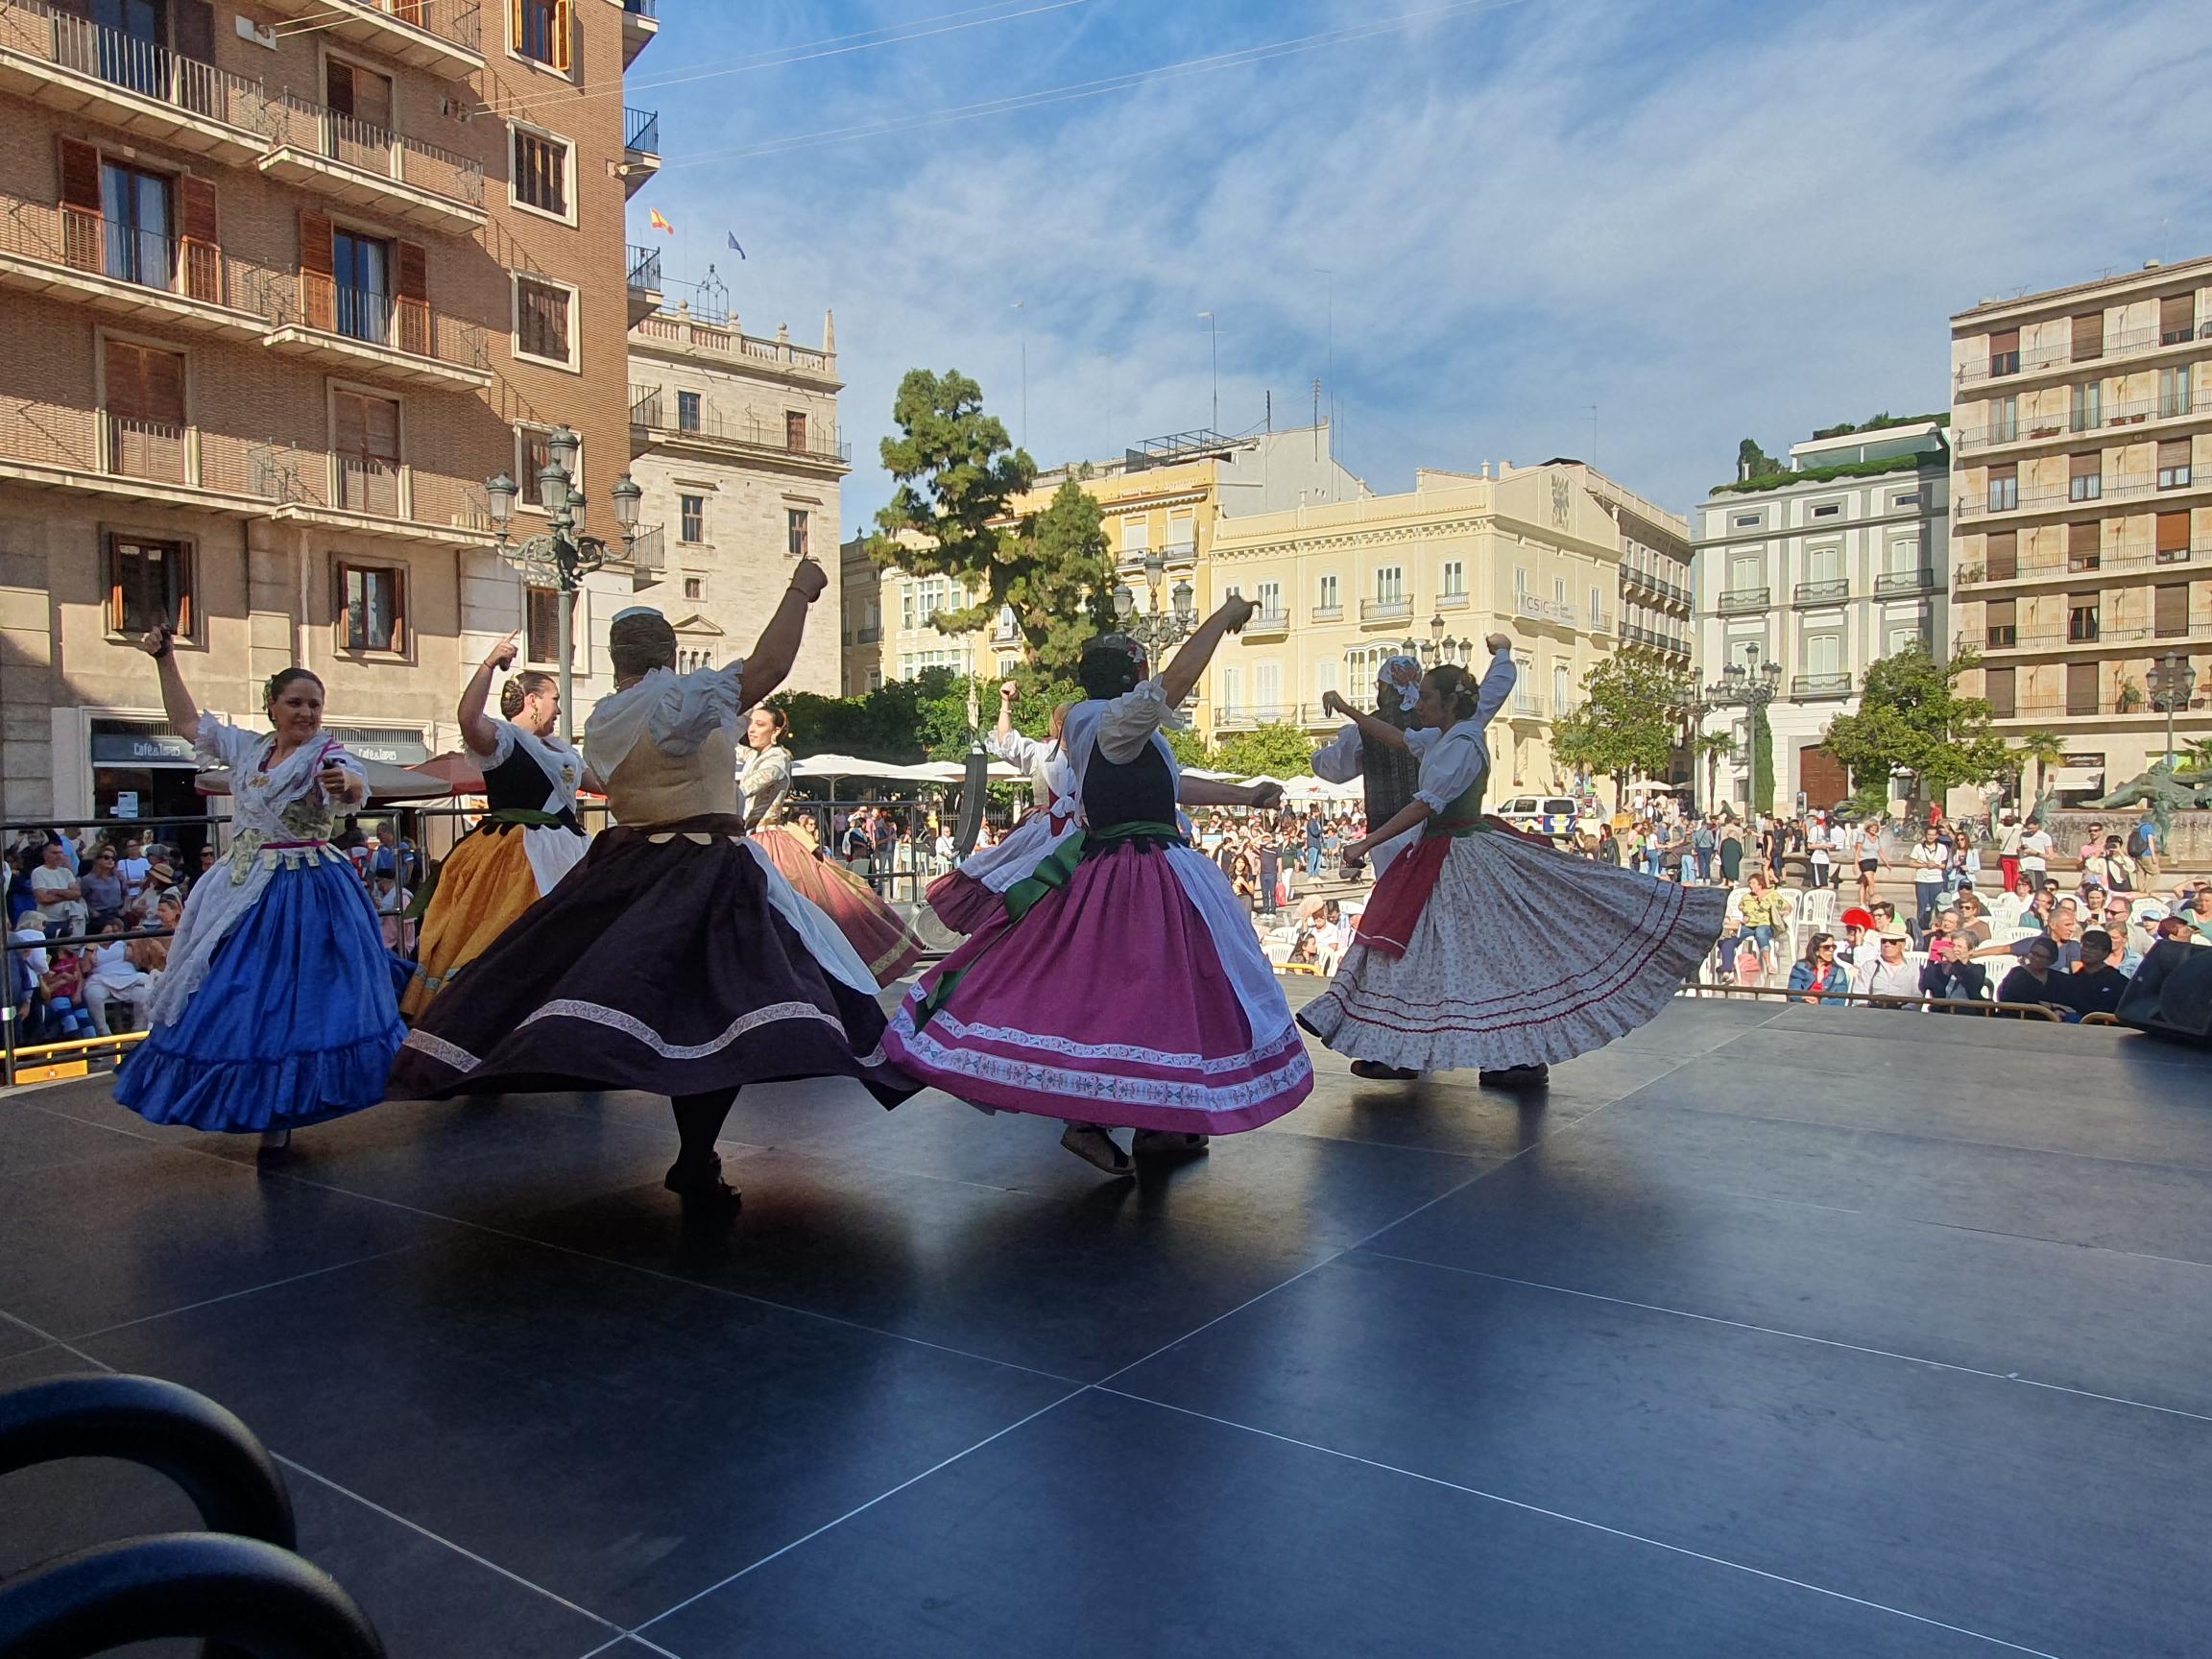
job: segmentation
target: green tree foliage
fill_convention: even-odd
[[[925,668],[913,681],[893,681],[860,697],[830,698],[808,693],[782,693],[770,700],[791,717],[791,747],[800,757],[830,752],[898,764],[964,759],[969,751],[969,680],[950,667]],[[1051,709],[1059,703],[1082,697],[1079,685],[1025,671],[1013,677],[1020,688],[1013,712],[1014,725],[1031,736],[1043,737],[1047,731]],[[975,681],[973,685],[980,724],[987,730],[998,718],[999,682]]]
[[[1751,805],[1760,812],[1770,814],[1774,811],[1775,777],[1773,739],[1766,705],[1753,707],[1751,720],[1752,774]]]
[[[1314,744],[1300,728],[1286,723],[1262,724],[1250,732],[1228,733],[1217,740],[1213,760],[1199,762],[1208,768],[1246,777],[1267,776],[1286,780],[1310,775]]]
[[[1768,455],[1755,440],[1747,437],[1741,441],[1739,447],[1739,480],[1754,480],[1776,476],[1787,471],[1786,463]]]
[[[1678,737],[1689,688],[1685,680],[1641,653],[1616,653],[1596,663],[1583,677],[1584,703],[1576,711],[1552,723],[1552,755],[1569,765],[1610,777],[1623,791],[1631,777],[1663,778],[1668,771]]]
[[[951,636],[989,627],[1002,608],[1011,610],[1030,663],[1059,672],[1073,669],[1084,639],[1112,627],[1113,572],[1097,501],[1070,478],[1041,514],[1016,515],[1012,502],[1035,483],[1036,468],[1026,451],[1011,447],[1003,423],[984,412],[979,385],[953,370],[941,375],[917,368],[903,377],[892,411],[900,433],[881,442],[881,461],[896,481],[891,500],[876,517],[879,533],[868,544],[877,565],[955,579],[975,598],[967,608],[937,613],[933,625]]]
[[[1196,732],[1189,730],[1168,730],[1164,733],[1179,765],[1185,767],[1197,767],[1210,770],[1221,770],[1215,757]]]
[[[1985,700],[1960,696],[1957,687],[1960,675],[1979,665],[1979,655],[1963,650],[1945,664],[1936,663],[1925,646],[1916,642],[1904,651],[1870,664],[1864,675],[1859,712],[1833,719],[1822,742],[1848,770],[1855,785],[1854,801],[1871,809],[1887,802],[1892,771],[1911,771],[1930,797],[1938,800],[1952,786],[1985,783],[2005,774],[2013,762],[2005,743],[1990,728],[1990,707]]]

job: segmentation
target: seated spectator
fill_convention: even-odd
[[[107,1035],[103,1020],[96,1023],[86,1003],[84,988],[85,971],[79,950],[73,947],[57,947],[51,953],[51,965],[40,980],[53,1028],[48,1035],[60,1042]]]
[[[2115,1012],[2129,981],[2111,962],[2113,940],[2102,927],[2084,931],[2080,939],[2081,966],[2075,974],[2056,976],[2064,999],[2080,1015]]]
[[[2021,963],[2008,972],[1998,988],[1999,1002],[2042,1005],[2067,1021],[2078,1021],[2079,1015],[2065,998],[2060,975],[2056,973],[2056,951],[2053,941],[2045,935],[2027,942]]]
[[[1958,907],[1961,919],[1960,935],[1972,949],[1988,944],[1992,935],[1992,927],[1988,910],[1976,891],[1970,889],[1960,892]]]
[[[1840,919],[1845,934],[1838,949],[1838,960],[1855,973],[1860,960],[1872,960],[1879,952],[1874,937],[1876,924],[1871,911],[1856,906],[1844,910]]]
[[[1970,958],[1964,939],[1954,936],[1939,936],[1930,941],[1928,961],[1920,973],[1920,989],[1925,996],[1955,1000],[1981,1001],[1987,998],[1988,971]],[[1943,1009],[1936,1012],[1955,1013],[1959,1010]]]
[[[1792,1000],[1811,1005],[1849,1006],[1845,995],[1850,990],[1849,974],[1837,960],[1837,944],[1832,934],[1817,931],[1811,938],[1805,957],[1792,965],[1787,988]]]
[[[62,842],[49,841],[41,850],[39,865],[30,872],[29,884],[43,916],[47,919],[49,934],[74,935],[82,933],[90,914],[77,875],[71,867]],[[57,921],[64,925],[59,928],[53,926]]]
[[[127,882],[120,873],[118,857],[112,846],[104,844],[97,848],[87,868],[78,879],[81,893],[88,908],[88,931],[98,931],[103,920],[123,914],[130,892]]]
[[[1920,996],[1918,972],[1904,956],[1910,939],[1906,927],[1893,917],[1879,931],[1879,956],[1862,963],[1855,974],[1855,989],[1873,999],[1874,1007],[1895,1009],[1908,1005],[1901,999]]]

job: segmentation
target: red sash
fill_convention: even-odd
[[[1380,878],[1356,932],[1357,943],[1393,958],[1402,958],[1409,946],[1410,934],[1432,895],[1454,840],[1477,832],[1505,833],[1551,849],[1548,838],[1524,831],[1495,816],[1483,815],[1471,821],[1447,821],[1395,859]]]

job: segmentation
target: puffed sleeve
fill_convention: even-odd
[[[1482,745],[1473,733],[1466,733],[1447,742],[1435,737],[1415,751],[1423,754],[1421,783],[1413,798],[1441,812],[1470,788],[1487,768],[1487,758]]]
[[[991,752],[1009,764],[1026,772],[1032,767],[1043,746],[1017,730],[1010,730],[1002,736],[994,729],[986,734],[985,742]]]
[[[1445,728],[1412,728],[1404,733],[1407,750],[1418,758],[1424,757],[1445,736]]]
[[[759,755],[747,768],[742,779],[748,830],[756,829],[779,807],[791,791],[792,775],[788,755],[778,748]]]
[[[494,733],[494,748],[489,756],[479,757],[482,770],[493,768],[505,762],[512,755],[516,746],[516,729],[512,723],[504,719],[494,719],[492,723]]]
[[[212,714],[202,713],[195,743],[195,757],[203,766],[245,770],[256,764],[266,734],[233,726]]]
[[[670,674],[647,721],[648,733],[658,748],[672,756],[691,755],[716,728],[735,735],[746,706],[743,689],[743,661],[737,660],[724,666],[704,668],[681,675]]]
[[[1328,782],[1347,783],[1361,774],[1363,753],[1361,733],[1356,723],[1347,722],[1335,739],[1315,753],[1310,764],[1314,776]]]
[[[1118,764],[1133,760],[1154,733],[1164,728],[1180,729],[1187,723],[1168,705],[1159,679],[1147,679],[1128,692],[1108,702],[1097,717],[1097,749],[1109,761]]]

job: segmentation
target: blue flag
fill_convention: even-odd
[[[742,260],[746,257],[744,251],[733,232],[728,232],[727,237],[728,247],[738,253]]]

